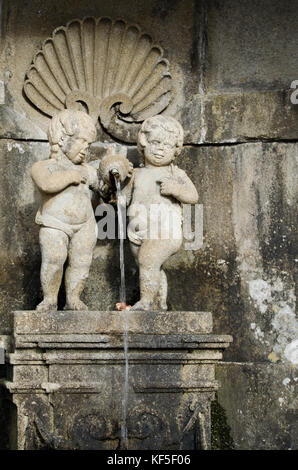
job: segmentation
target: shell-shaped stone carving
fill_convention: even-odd
[[[36,55],[28,72],[24,86],[24,93],[35,106],[47,115],[52,116],[65,107],[79,109],[83,106],[94,119],[100,118],[101,124],[113,134],[130,141],[131,128],[140,123],[148,117],[158,114],[168,106],[170,100],[171,80],[168,61],[164,58],[162,48],[156,45],[148,34],[142,32],[137,25],[129,24],[121,19],[87,17],[82,20],[74,19],[65,26],[55,29],[51,38],[45,40],[40,51]]]

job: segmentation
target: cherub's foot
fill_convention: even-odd
[[[152,309],[153,303],[140,300],[129,309],[132,310],[138,310],[147,311]]]
[[[36,311],[43,312],[52,311],[56,311],[57,309],[57,304],[51,302],[50,300],[45,299],[37,305],[36,310]]]
[[[74,310],[87,311],[88,309],[88,307],[81,300],[77,298],[78,299],[72,299],[68,300],[64,308],[64,310]]]
[[[164,301],[160,301],[158,304],[158,309],[161,311],[167,311],[168,309],[167,303]]]

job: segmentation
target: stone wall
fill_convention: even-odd
[[[22,92],[25,74],[35,53],[56,27],[66,24],[69,20],[86,16],[122,17],[129,22],[138,24],[162,46],[171,65],[175,96],[169,110],[184,124],[185,146],[177,164],[187,171],[196,185],[204,213],[204,247],[198,251],[180,251],[168,261],[166,268],[170,282],[169,303],[172,310],[212,311],[216,333],[233,335],[234,342],[224,354],[225,361],[217,366],[217,377],[222,384],[214,410],[214,447],[244,449],[287,449],[295,447],[295,356],[297,361],[297,341],[295,337],[295,227],[298,138],[298,106],[290,102],[290,83],[298,77],[298,2],[290,0],[249,0],[242,2],[235,0],[128,0],[107,2],[103,0],[51,0],[4,0],[2,5],[0,103],[0,207],[2,223],[0,229],[1,283],[0,304],[0,335],[10,335],[12,327],[12,310],[32,310],[40,299],[38,230],[33,222],[39,199],[29,175],[31,163],[48,157],[49,151],[46,135],[48,118],[32,106]],[[98,242],[84,299],[93,310],[112,310],[117,299],[119,274],[117,241]],[[138,295],[136,269],[127,246],[126,255],[127,267],[128,299],[133,302]],[[100,157],[104,146],[95,143],[91,151],[92,160]],[[135,145],[129,145],[128,154],[132,161],[138,162]],[[97,141],[113,141],[100,128]]]

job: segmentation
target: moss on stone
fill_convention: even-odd
[[[229,425],[228,425],[226,413],[223,407],[219,404],[217,394],[216,395],[216,399],[212,402],[211,407],[211,446],[212,450],[226,450],[234,448],[234,444],[231,435],[230,436],[231,430]]]

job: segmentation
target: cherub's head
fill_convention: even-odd
[[[168,165],[180,154],[183,144],[183,128],[177,120],[171,117],[159,115],[144,120],[138,135],[138,149],[140,154],[144,156],[145,161],[145,165],[150,165],[158,167]]]
[[[52,156],[57,155],[60,151],[64,154],[75,164],[80,164],[86,160],[88,149],[90,145],[96,138],[96,129],[92,119],[84,111],[68,110],[63,110],[55,115],[52,119],[49,127],[48,134],[49,141],[51,145],[51,152]]]

